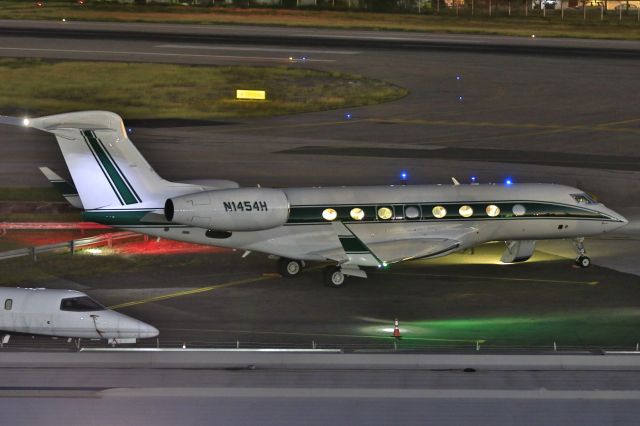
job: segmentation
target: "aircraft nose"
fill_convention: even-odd
[[[159,335],[159,330],[155,327],[151,325],[144,323],[145,322],[140,322],[139,329],[140,338],[151,338],[155,337]]]

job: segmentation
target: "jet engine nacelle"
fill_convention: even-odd
[[[208,191],[185,195],[168,199],[165,204],[165,216],[169,222],[221,231],[253,231],[271,229],[282,225],[287,222],[289,214],[289,202],[284,192],[278,189],[264,188],[239,188]]]

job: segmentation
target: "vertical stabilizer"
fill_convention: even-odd
[[[104,111],[86,111],[41,117],[23,121],[23,125],[36,128],[54,134],[57,140],[83,205],[86,210],[102,208],[121,209],[136,207],[155,207],[164,203],[163,189],[170,183],[160,178],[128,138],[122,119],[116,114]]]

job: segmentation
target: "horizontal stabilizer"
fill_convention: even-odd
[[[39,169],[53,186],[57,190],[62,194],[66,201],[74,207],[80,209],[84,208],[79,196],[77,190],[74,185],[71,184],[58,175],[47,167],[39,167]]]

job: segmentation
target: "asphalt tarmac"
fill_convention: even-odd
[[[235,27],[192,27],[156,26],[129,24],[26,23],[1,22],[0,27],[0,56],[181,63],[201,65],[230,64],[282,65],[357,73],[394,82],[411,90],[406,98],[383,105],[280,117],[220,121],[150,120],[125,121],[132,130],[131,138],[161,176],[169,179],[226,178],[245,185],[288,186],[383,184],[397,183],[401,169],[410,173],[409,183],[448,183],[453,175],[463,182],[476,175],[480,181],[553,182],[579,186],[632,220],[640,212],[636,139],[640,131],[637,107],[637,43],[543,40],[532,51],[529,39],[357,32]],[[337,292],[320,286],[320,272],[312,268],[296,281],[273,276],[274,262],[257,253],[242,261],[238,253],[178,256],[173,263],[117,269],[98,275],[64,275],[14,284],[82,289],[102,301],[157,326],[167,345],[252,344],[392,347],[388,329],[396,316],[411,330],[401,344],[410,347],[475,347],[478,341],[498,347],[551,347],[555,341],[570,347],[633,347],[640,338],[636,334],[638,299],[633,297],[638,280],[636,224],[632,223],[619,234],[586,242],[596,267],[584,271],[571,267],[574,254],[569,243],[543,243],[533,262],[506,268],[495,264],[502,248],[494,245],[477,251],[492,253],[476,263],[477,255],[458,255],[433,263],[415,262],[372,275],[367,281],[354,279],[346,289]],[[36,166],[46,165],[65,175],[65,167],[53,138],[29,129],[0,128],[0,178],[5,186],[46,185]],[[135,265],[136,257],[122,255],[122,262]],[[184,292],[205,289],[189,296]]]

